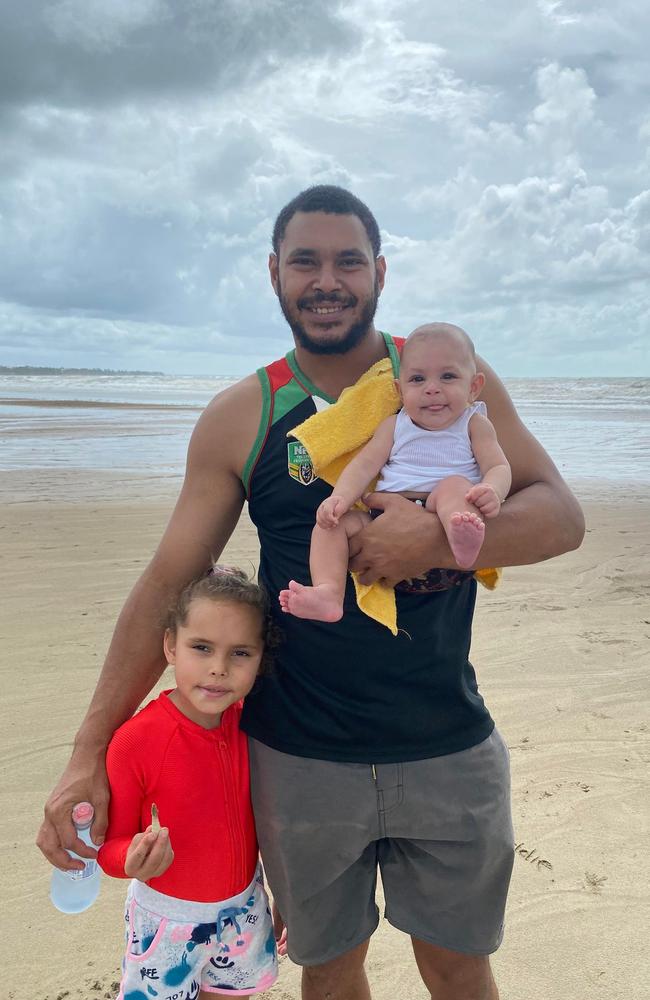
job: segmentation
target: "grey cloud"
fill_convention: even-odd
[[[493,0],[488,4],[478,0],[465,0],[453,9],[443,0],[430,0],[425,4],[412,5],[404,0],[396,5],[413,38],[435,41],[444,51],[443,63],[462,77],[490,94],[499,118],[515,121],[534,93],[535,87],[531,69],[549,62],[558,62],[567,67],[582,67],[599,99],[600,112],[605,118],[618,115],[618,101],[622,92],[634,102],[649,95],[650,85],[647,69],[647,43],[648,21],[647,9],[636,0],[621,0],[615,6],[603,0],[585,4],[577,0],[513,4],[510,0]]]
[[[284,59],[317,58],[331,50],[344,51],[355,43],[355,31],[338,16],[337,7],[322,0],[275,0],[220,0],[140,0],[132,4],[74,0],[26,0],[5,9],[0,22],[0,102],[12,104],[41,103],[83,107],[119,104],[123,101],[161,97],[173,100],[196,93],[237,88],[244,82],[270,75]]]
[[[381,324],[398,334],[431,317],[467,323],[490,359],[507,373],[550,370],[565,363],[577,371],[594,350],[601,364],[641,367],[641,333],[650,318],[639,286],[650,265],[650,153],[646,71],[639,62],[650,20],[646,10],[625,0],[616,9],[584,4],[469,0],[452,9],[440,0],[376,0],[369,18],[366,5],[278,0],[189,0],[184,4],[160,0],[29,0],[13,14],[13,34],[3,31],[0,168],[0,337],[14,358],[21,348],[30,362],[64,360],[180,371],[245,371],[287,349],[290,337],[268,282],[266,263],[273,216],[299,189],[320,181],[343,183],[369,203],[384,230],[389,269],[379,314]],[[613,327],[625,331],[617,356],[609,354]]]

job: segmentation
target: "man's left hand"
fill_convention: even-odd
[[[437,516],[411,501],[396,494],[382,493],[372,493],[362,498],[367,507],[384,511],[382,515],[350,539],[350,569],[359,574],[360,583],[368,585],[382,578],[390,587],[402,580],[421,575],[433,567],[456,567],[441,525]]]

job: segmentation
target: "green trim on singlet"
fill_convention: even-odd
[[[265,368],[259,368],[256,373],[260,382],[262,394],[262,408],[260,420],[256,437],[244,466],[242,474],[242,481],[247,497],[249,492],[250,479],[254,465],[262,448],[267,433],[272,404],[272,397],[269,377]]]
[[[301,370],[295,358],[295,349],[293,349],[286,354],[286,361],[297,380],[308,390],[309,394],[320,398],[331,404],[336,403],[336,398],[325,393],[314,384]]]
[[[392,365],[395,377],[399,377],[400,365],[400,358],[398,350],[391,335],[383,331],[380,331],[384,339]]]
[[[243,468],[242,481],[247,497],[250,490],[250,481],[254,467],[261,452],[269,430],[273,425],[295,406],[302,402],[308,395],[316,396],[331,404],[337,400],[323,392],[302,372],[295,358],[295,349],[287,353],[285,360],[296,381],[292,380],[279,387],[272,397],[271,382],[266,368],[259,368],[256,373],[260,382],[262,393],[262,410],[257,435]],[[399,375],[399,353],[391,335],[380,330],[396,377]]]
[[[301,385],[293,380],[280,387],[275,391],[271,424],[272,426],[292,409],[310,396],[309,387]]]

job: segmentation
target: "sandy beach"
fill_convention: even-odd
[[[582,549],[550,563],[508,570],[496,593],[480,592],[472,655],[483,694],[511,751],[517,852],[504,944],[493,960],[503,1000],[629,1000],[646,995],[650,966],[643,928],[650,926],[646,849],[650,829],[650,803],[647,792],[650,739],[648,664],[650,647],[650,503],[643,489],[617,493],[591,485],[585,507],[589,529]],[[87,703],[121,603],[148,560],[169,515],[178,486],[178,477],[151,479],[107,473],[61,471],[3,473],[0,526],[3,574],[2,629],[2,686],[5,715],[1,744],[2,880],[2,941],[8,980],[2,994],[12,1000],[108,1000],[116,995],[122,944],[121,913],[125,884],[105,878],[99,900],[86,914],[65,918],[48,901],[49,869],[33,843],[44,800],[68,758],[72,738]],[[383,921],[371,944],[369,972],[375,1000],[425,998],[406,939]],[[228,548],[226,558],[245,567],[257,565],[257,540],[245,516]],[[275,999],[299,997],[299,970],[284,958],[278,985],[267,995]]]

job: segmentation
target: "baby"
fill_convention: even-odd
[[[395,382],[403,408],[382,422],[370,440],[345,468],[331,494],[319,507],[311,543],[310,558],[311,588],[292,581],[280,594],[281,609],[298,617],[334,622],[342,618],[350,538],[365,527],[372,515],[359,509],[351,509],[379,473],[376,490],[397,493],[424,506],[439,516],[458,566],[466,570],[474,565],[484,540],[484,518],[496,517],[511,485],[511,471],[482,402],[475,402],[484,384],[485,376],[476,370],[474,345],[464,330],[450,324],[436,323],[419,327],[408,337],[402,352],[399,379]]]

